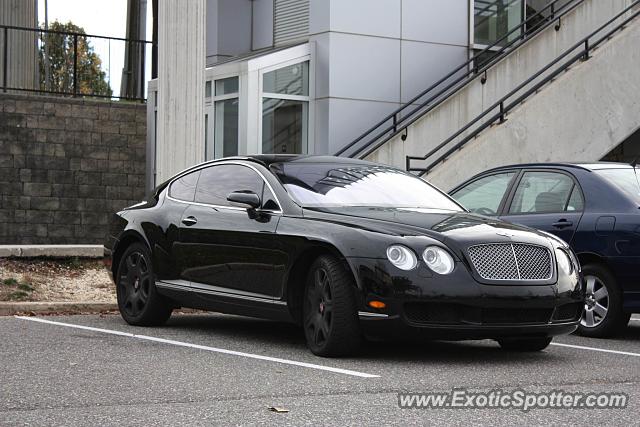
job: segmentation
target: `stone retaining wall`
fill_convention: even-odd
[[[108,224],[111,213],[141,200],[144,195],[146,124],[146,104],[114,102],[0,93],[0,244],[102,244],[108,230]]]

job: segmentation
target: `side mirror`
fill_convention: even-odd
[[[229,194],[227,198],[228,201],[239,205],[248,209],[255,210],[261,206],[261,201],[260,197],[256,194],[252,192],[243,192],[237,191]]]

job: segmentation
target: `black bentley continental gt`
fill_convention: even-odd
[[[133,325],[161,325],[175,308],[186,307],[293,322],[302,325],[310,350],[320,356],[337,356],[355,352],[363,338],[406,337],[420,336],[435,339],[496,339],[505,350],[534,351],[546,348],[554,336],[575,331],[585,300],[579,264],[570,248],[561,240],[547,233],[469,213],[445,194],[413,175],[384,165],[344,158],[273,155],[259,155],[210,161],[185,170],[155,189],[146,201],[115,214],[105,250],[117,288],[118,305],[124,320]]]

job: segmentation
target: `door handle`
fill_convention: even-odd
[[[191,226],[196,224],[198,222],[196,218],[192,216],[190,216],[183,219],[182,218],[182,223],[187,226]]]
[[[572,226],[573,224],[572,222],[564,219],[562,219],[557,222],[556,222],[551,225],[557,228],[564,228]]]

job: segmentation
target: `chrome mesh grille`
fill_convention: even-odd
[[[468,251],[473,266],[482,278],[488,280],[547,280],[551,278],[553,273],[551,252],[547,249],[541,246],[517,243],[497,243],[472,246]]]
[[[521,244],[514,244],[513,246],[518,264],[521,280],[540,280],[552,278],[552,264],[549,250],[540,246]]]

